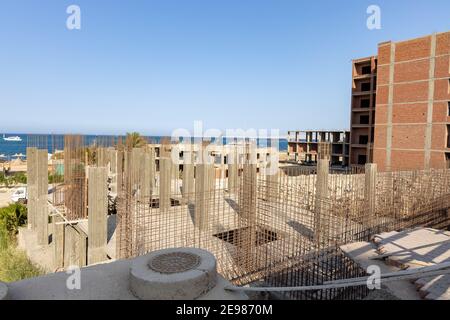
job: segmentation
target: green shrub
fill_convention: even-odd
[[[0,281],[7,282],[12,282],[21,280],[32,277],[38,276],[44,274],[43,270],[33,264],[28,258],[25,252],[17,249],[16,245],[15,234],[17,233],[18,227],[26,223],[26,208],[22,205],[14,204],[0,209]]]
[[[15,184],[21,183],[22,184],[26,184],[27,182],[27,177],[25,173],[21,172],[16,172],[12,177],[13,180]]]
[[[21,204],[15,203],[0,209],[0,226],[6,229],[7,232],[14,235],[18,232],[18,228],[26,224],[27,222],[27,208]]]
[[[21,172],[17,172],[11,175],[5,175],[4,172],[0,172],[0,185],[7,187],[19,184],[26,184],[27,182],[27,177],[25,173]]]
[[[4,225],[3,221],[0,221],[0,252],[5,249],[8,248],[9,244],[10,240],[9,242],[10,235],[6,228],[5,223]]]
[[[60,183],[64,182],[64,176],[59,174],[50,174],[49,172],[48,179],[48,183],[52,184],[55,183]]]
[[[13,244],[5,248],[0,248],[0,281],[6,282],[10,282],[19,281],[24,279],[38,276],[44,274],[43,270],[33,264],[28,258],[25,252],[17,249]]]
[[[8,177],[5,176],[4,172],[0,172],[0,186],[3,186],[8,187],[10,182],[9,181]]]

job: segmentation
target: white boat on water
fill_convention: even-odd
[[[3,140],[6,141],[22,141],[22,140],[19,136],[15,136],[5,137],[5,134],[3,134]]]

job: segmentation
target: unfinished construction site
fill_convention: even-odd
[[[236,286],[254,286],[289,287],[319,285],[329,282],[365,276],[367,271],[342,249],[347,245],[372,240],[376,235],[421,227],[445,231],[450,227],[450,169],[379,172],[375,163],[337,171],[330,168],[330,143],[319,143],[317,167],[284,166],[278,162],[277,148],[258,148],[255,142],[246,140],[219,146],[203,141],[192,143],[171,143],[167,140],[157,144],[150,142],[139,148],[133,147],[131,141],[99,137],[94,144],[88,145],[82,136],[68,135],[52,139],[30,138],[27,151],[28,165],[28,230],[23,230],[34,236],[38,246],[44,247],[51,258],[45,267],[50,271],[58,271],[73,265],[86,266],[108,261],[135,258],[157,250],[183,247],[204,249],[213,254],[217,261],[217,273]],[[326,300],[331,299],[363,299],[369,291],[366,285],[313,290],[282,291],[271,296],[286,299]],[[50,142],[54,153],[48,158],[47,149]]]

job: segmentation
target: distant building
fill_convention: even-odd
[[[359,59],[353,61],[352,66],[352,88],[350,130],[350,148],[349,157],[351,165],[363,165],[368,162],[371,162],[373,157],[375,110],[377,75],[377,57],[368,57]]]
[[[450,32],[445,32],[400,42],[386,42],[378,44],[378,56],[354,60],[352,64],[351,136],[350,165],[363,164],[367,162],[377,163],[379,170],[392,170],[438,168],[450,168]]]
[[[349,165],[349,153],[350,131],[340,131],[308,130],[306,131],[288,131],[288,161],[308,165],[314,165],[317,163],[318,155],[318,146],[320,142],[329,142],[331,145],[330,165],[344,167]]]

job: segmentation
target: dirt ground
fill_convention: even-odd
[[[12,193],[18,188],[12,187],[14,188],[0,188],[0,208],[3,207],[8,206],[11,202],[12,204],[11,197]]]

